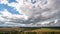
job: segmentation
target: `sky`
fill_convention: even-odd
[[[60,26],[59,19],[60,21],[60,0],[0,0],[0,26],[5,27],[5,26],[8,27],[42,27],[42,26],[46,27],[47,26],[49,27],[52,26],[50,27],[54,26],[52,27],[56,26]]]

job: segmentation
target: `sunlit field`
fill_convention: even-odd
[[[60,34],[60,28],[58,27],[53,27],[55,28],[51,27],[53,28],[48,27],[50,28],[47,28],[43,27],[45,28],[41,27],[22,27],[18,28],[0,28],[0,34]]]

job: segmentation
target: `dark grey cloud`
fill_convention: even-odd
[[[25,22],[32,23],[37,23],[43,21],[41,22],[50,20],[51,21],[55,19],[59,19],[58,18],[60,15],[60,0],[47,0],[47,3],[43,6],[42,4],[42,8],[37,7],[35,8],[30,7],[32,8],[30,8],[26,6],[21,7],[21,8],[23,11],[22,12],[26,14],[28,16],[28,20]],[[40,5],[40,7],[41,7],[41,6]]]

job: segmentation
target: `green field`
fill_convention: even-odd
[[[45,28],[39,27],[21,27],[19,28],[0,28],[0,34],[60,34],[60,28],[58,27],[50,28],[52,27],[48,28],[43,27]]]

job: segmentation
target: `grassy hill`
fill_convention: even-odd
[[[44,28],[46,27],[42,28],[44,27],[21,27],[19,28],[0,28],[0,34],[60,34],[60,28],[58,27],[53,27],[51,28],[52,27],[47,28],[49,27]]]

